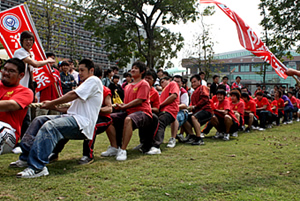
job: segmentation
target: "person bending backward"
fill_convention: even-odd
[[[238,130],[239,122],[233,112],[230,108],[230,102],[227,98],[225,100],[226,92],[222,90],[218,90],[216,94],[219,101],[214,111],[214,115],[211,120],[211,124],[217,129],[218,133],[216,133],[215,138],[217,139],[221,137],[223,132],[225,132],[223,139],[223,140],[227,141],[231,138],[229,133],[233,133],[237,131]]]
[[[262,131],[266,129],[266,124],[271,122],[272,114],[271,106],[270,105],[267,99],[268,98],[263,97],[263,93],[260,91],[256,93],[256,106],[257,104],[256,112],[259,117],[260,123],[260,127],[258,130]]]
[[[156,154],[161,154],[160,145],[163,143],[165,131],[165,128],[173,122],[175,121],[177,114],[179,110],[179,88],[177,83],[173,81],[171,81],[170,77],[163,77],[160,81],[161,87],[162,85],[163,90],[160,96],[160,111],[158,115],[159,121],[159,126],[153,142],[153,146],[151,147],[150,151],[146,153],[151,155]]]
[[[244,101],[239,99],[241,95],[240,92],[236,90],[232,90],[230,93],[231,99],[230,108],[233,112],[235,116],[239,121],[240,127],[243,125],[244,125],[244,112],[245,108]],[[234,137],[238,137],[238,131],[234,132],[232,136]]]
[[[2,76],[2,80],[0,80],[0,155],[11,152],[15,146],[19,139],[21,134],[21,128],[23,120],[27,112],[27,106],[32,102],[33,98],[33,92],[29,89],[19,84],[20,80],[23,78],[25,71],[25,65],[21,59],[13,58],[6,61],[2,70],[1,69]]]
[[[252,127],[252,125],[256,128],[258,124],[258,116],[256,114],[256,104],[254,100],[251,100],[249,95],[247,94],[249,93],[243,93],[241,94],[243,101],[244,99],[245,104],[244,115],[244,121],[248,126],[245,130],[246,133],[249,133],[251,131]]]
[[[190,79],[192,87],[193,87],[195,91],[193,93],[191,97],[191,103],[189,107],[189,109],[193,112],[189,116],[188,120],[183,126],[187,133],[189,134],[187,138],[188,138],[187,143],[189,143],[193,145],[203,145],[204,143],[201,137],[201,126],[210,120],[212,116],[212,111],[211,104],[209,98],[209,89],[205,86],[201,85],[201,79],[199,75],[193,75]],[[196,135],[193,134],[192,127],[194,127],[194,132],[195,130]]]
[[[176,143],[176,138],[177,132],[180,128],[188,119],[188,110],[187,110],[189,103],[189,97],[187,91],[182,87],[183,83],[183,79],[182,76],[178,75],[175,75],[173,80],[177,83],[180,90],[179,93],[180,100],[179,107],[179,111],[177,114],[175,121],[172,123],[171,124],[171,137],[168,142],[167,147],[171,148],[175,147]]]
[[[131,73],[134,81],[126,86],[124,95],[125,95],[123,104],[116,104],[114,107],[117,109],[125,111],[125,112],[112,113],[111,116],[113,122],[108,128],[106,132],[110,140],[110,146],[107,151],[100,154],[106,156],[111,156],[116,155],[116,160],[123,161],[127,159],[127,152],[126,150],[132,136],[132,133],[136,128],[143,129],[144,139],[145,139],[144,143],[151,144],[153,137],[152,127],[156,127],[152,123],[152,113],[150,103],[150,95],[149,97],[150,88],[149,84],[143,79],[146,70],[146,66],[143,62],[137,61],[132,64]],[[118,139],[122,139],[122,142],[118,142]],[[150,145],[144,145],[147,146],[152,146]]]
[[[110,114],[112,111],[111,95],[112,96],[110,89],[104,86],[103,87],[103,101],[97,120],[95,128],[93,131],[93,139],[91,140],[85,139],[83,143],[83,155],[81,159],[77,162],[81,165],[88,164],[92,163],[94,160],[94,154],[93,148],[94,150],[94,144],[96,139],[96,135],[102,133],[107,130],[108,126],[112,123],[112,118],[111,120]],[[69,140],[70,139],[62,139],[64,140],[60,140],[49,157],[49,161],[50,163],[55,161],[58,160],[58,155],[63,149],[65,145]],[[97,66],[95,66],[94,75],[100,79],[101,81],[102,71],[101,67]]]
[[[88,59],[83,59],[79,64],[79,72],[80,80],[84,82],[76,89],[55,100],[49,101],[44,101],[42,106],[43,108],[60,110],[62,112],[66,110],[57,108],[57,105],[73,101],[71,105],[67,110],[67,114],[62,116],[48,115],[40,116],[34,119],[27,130],[20,144],[22,149],[22,153],[17,161],[10,164],[10,167],[24,167],[28,166],[29,167],[17,174],[17,177],[26,178],[31,178],[44,176],[49,174],[46,164],[49,162],[48,158],[51,153],[58,142],[63,139],[87,139],[92,140],[96,122],[102,104],[103,88],[101,81],[94,75],[94,63]]]

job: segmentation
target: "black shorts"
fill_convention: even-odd
[[[133,129],[134,130],[138,128],[142,128],[147,126],[151,124],[152,122],[152,118],[143,112],[142,111],[138,111],[138,112],[131,113],[130,115],[126,115],[128,114],[124,112],[113,113],[112,112],[111,117],[113,121],[114,126],[117,127],[122,126],[123,129],[123,127],[125,118],[128,117],[130,117],[132,121]]]
[[[248,125],[249,120],[249,116],[244,116],[244,124],[247,124]],[[256,116],[254,116],[253,123],[258,121],[258,118],[257,120]]]
[[[219,123],[219,127],[222,132],[226,132],[225,128],[226,129],[224,121],[224,118],[220,117],[216,115],[216,116],[218,119]],[[238,123],[236,122],[232,119],[233,124],[232,125],[230,129],[229,133],[233,133],[238,131]]]
[[[195,116],[198,120],[198,122],[201,124],[199,125],[203,125],[209,121],[210,121],[211,117],[212,119],[212,114],[210,112],[203,110],[201,110],[194,114],[189,114],[188,118],[188,122],[192,125],[193,125],[192,122],[191,116]]]
[[[107,130],[107,129],[112,122],[112,119],[108,117],[100,116],[99,115],[96,123],[96,134],[99,134]]]

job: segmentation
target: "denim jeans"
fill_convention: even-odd
[[[28,166],[33,169],[38,170],[42,170],[45,165],[49,162],[48,157],[52,152],[58,142],[63,139],[86,139],[86,135],[82,134],[76,121],[74,117],[70,116],[65,116],[63,117],[59,115],[43,115],[35,118],[30,125],[25,134],[20,144],[23,153],[20,155],[19,159],[28,162]]]
[[[284,109],[284,117],[283,122],[284,122],[288,121],[288,117],[290,121],[292,120],[293,112],[293,108],[289,107],[290,106],[285,106]]]

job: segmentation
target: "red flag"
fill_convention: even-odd
[[[27,30],[33,33],[35,37],[35,42],[31,50],[31,51],[34,56],[35,60],[39,61],[42,60],[46,60],[46,56],[39,37],[33,22],[29,11],[27,5],[22,4],[13,8],[0,12],[0,41],[3,45],[11,59],[13,57],[14,53],[17,49],[21,48],[20,41],[20,35],[22,32]],[[54,79],[52,73],[52,71],[49,65],[38,68],[34,68],[33,75],[38,87],[36,89],[37,92],[49,86],[54,83]]]
[[[251,52],[255,55],[263,59],[263,60],[271,65],[279,76],[285,79],[288,77],[285,73],[287,69],[287,67],[278,59],[276,57],[261,40],[251,28],[233,11],[225,5],[216,1],[212,0],[200,0],[200,3],[213,3],[217,5],[236,25],[240,43],[244,48]]]

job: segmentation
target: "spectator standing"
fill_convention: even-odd
[[[76,85],[76,83],[73,76],[69,73],[69,63],[65,61],[64,60],[61,64],[62,72],[60,73],[62,89],[63,90],[63,94],[65,94],[74,89],[75,89]]]

